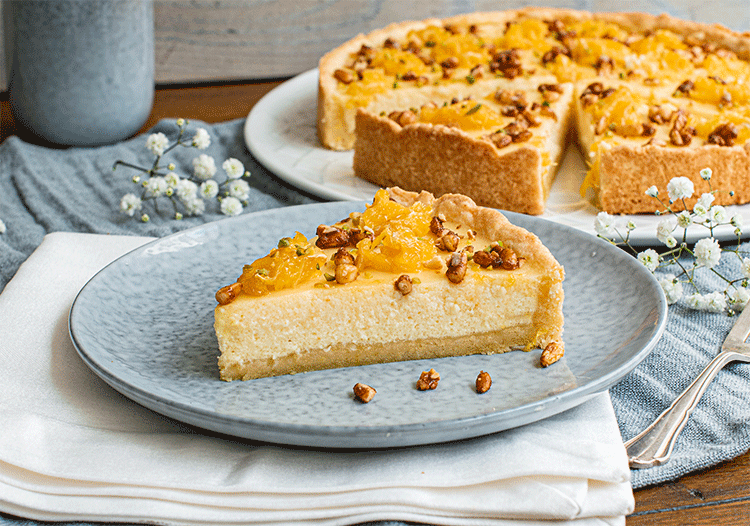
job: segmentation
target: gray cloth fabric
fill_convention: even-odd
[[[732,327],[735,318],[722,313],[699,312],[688,308],[683,300],[669,307],[668,320],[665,332],[656,347],[638,367],[610,390],[614,408],[624,441],[630,439],[651,423],[700,373],[703,369],[720,351],[721,345]],[[670,461],[664,465],[642,470],[631,470],[633,488],[661,483],[741,455],[750,448],[750,364],[734,363],[728,365],[720,371],[697,406],[677,442]],[[696,274],[696,284],[705,292],[724,289],[726,285],[716,274],[706,269],[700,269]],[[717,270],[721,275],[741,278],[740,258],[726,252]],[[750,243],[745,242],[740,247],[746,258],[750,253]],[[682,262],[688,267],[689,259]]]
[[[172,217],[170,204],[163,202],[164,217],[148,210],[151,219],[147,224],[119,212],[120,199],[128,192],[139,193],[139,188],[130,179],[139,172],[123,166],[112,169],[115,160],[122,160],[139,166],[150,167],[155,157],[145,147],[147,135],[142,135],[115,145],[92,148],[51,149],[26,143],[14,136],[0,144],[0,219],[5,223],[7,231],[0,236],[0,291],[5,286],[20,265],[41,242],[45,234],[60,231],[107,234],[140,235],[161,237],[186,228],[225,217],[216,206],[209,205],[202,216],[192,216],[176,222]],[[246,212],[284,206],[318,202],[314,198],[303,194],[272,175],[253,160],[246,148],[243,136],[243,121],[238,120],[211,126],[200,122],[191,122],[184,137],[191,138],[198,126],[209,130],[212,142],[206,150],[178,147],[165,155],[161,164],[176,163],[176,174],[192,173],[192,159],[202,153],[213,156],[219,171],[224,160],[231,157],[239,159],[252,174],[248,181],[251,189]],[[171,139],[176,137],[177,128],[171,119],[159,123],[151,132],[162,132]]]
[[[120,197],[136,188],[130,180],[134,172],[122,166],[112,172],[113,161],[119,159],[146,167],[154,158],[144,147],[146,134],[116,145],[89,149],[54,150],[27,144],[12,136],[0,146],[0,216],[8,230],[0,236],[0,290],[6,285],[21,264],[41,242],[46,233],[57,231],[164,236],[179,230],[224,217],[216,207],[209,208],[204,215],[176,221],[169,214],[162,216],[152,212],[148,224],[119,213]],[[692,380],[717,352],[733,323],[733,319],[724,314],[698,313],[678,304],[670,307],[667,329],[654,351],[630,374],[611,389],[611,396],[624,440],[630,438],[651,422]],[[750,365],[734,364],[721,371],[694,413],[678,442],[672,460],[664,466],[631,472],[634,488],[663,482],[740,455],[750,448],[750,433],[746,424],[750,419]],[[252,172],[251,193],[246,212],[316,202],[314,197],[303,194],[263,169],[246,150],[242,130],[244,119],[215,125],[192,122],[186,136],[191,136],[197,126],[205,127],[211,135],[211,146],[204,152],[214,157],[219,165],[225,158],[236,157]],[[192,169],[192,160],[199,152],[193,149],[177,148],[165,160],[177,163],[177,173],[186,173]],[[725,258],[720,269],[729,274],[739,276],[739,258]],[[0,524],[17,526],[37,523],[0,514]],[[172,121],[162,121],[153,129],[174,137],[176,129]],[[720,284],[710,272],[698,274],[698,282],[716,287]]]

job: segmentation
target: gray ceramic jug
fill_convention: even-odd
[[[8,59],[9,97],[12,113],[18,124],[43,140],[62,145],[89,146],[116,142],[130,136],[140,129],[150,114],[154,93],[154,29],[152,0],[9,0],[3,6],[5,43]]]

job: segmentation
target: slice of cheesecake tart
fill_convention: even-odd
[[[219,367],[222,380],[249,379],[316,370],[386,362],[476,354],[492,354],[515,350],[547,349],[546,357],[562,355],[564,269],[535,235],[510,223],[498,210],[480,207],[464,195],[448,194],[436,199],[429,192],[415,193],[393,188],[378,191],[372,204],[332,225],[319,225],[316,237],[309,239],[299,233],[281,240],[268,255],[244,267],[238,281],[219,290],[216,295],[215,328],[220,350]]]

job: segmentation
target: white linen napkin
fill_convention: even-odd
[[[598,395],[576,408],[538,423],[484,437],[454,443],[367,452],[315,451],[206,436],[142,407],[115,392],[85,366],[69,340],[67,314],[78,290],[104,265],[150,239],[146,238],[59,233],[48,235],[0,295],[0,511],[36,520],[149,522],[172,525],[227,524],[309,524],[333,526],[376,520],[396,520],[455,525],[550,525],[550,520],[573,525],[623,525],[634,504],[626,456],[608,393]]]

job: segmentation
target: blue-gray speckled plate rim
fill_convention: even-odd
[[[596,255],[600,251],[624,266],[635,276],[648,310],[639,326],[635,330],[641,332],[641,347],[620,349],[617,353],[629,352],[619,366],[607,369],[578,386],[536,401],[501,410],[441,421],[422,421],[399,425],[349,426],[304,425],[233,416],[193,406],[176,396],[163,396],[154,392],[149,385],[139,385],[138,379],[118,375],[109,368],[96,349],[77,337],[79,323],[86,323],[77,316],[77,307],[91,289],[104,274],[117,271],[128,260],[156,245],[211,227],[235,231],[237,226],[267,215],[282,220],[280,216],[294,212],[304,213],[305,217],[318,218],[322,210],[341,217],[364,206],[364,202],[332,202],[275,209],[247,214],[196,227],[152,241],[118,258],[95,274],[79,292],[69,312],[69,332],[76,351],[87,366],[115,390],[145,407],[167,416],[203,429],[241,438],[301,446],[329,448],[379,448],[413,446],[470,438],[501,431],[540,420],[576,406],[610,387],[639,364],[655,346],[664,330],[667,316],[667,305],[660,287],[651,273],[633,257],[608,243],[573,228],[536,217],[504,212],[510,221],[533,232],[543,226],[580,247],[582,251]],[[566,264],[566,284],[572,272],[579,272]],[[566,289],[566,302],[571,301],[571,291]],[[270,247],[259,247],[260,254],[265,254]],[[570,319],[566,317],[566,331],[570,331]],[[217,372],[216,385],[225,384],[219,380]],[[246,261],[238,260],[237,269]],[[563,361],[571,355],[569,348]],[[314,231],[317,222],[309,228]]]

